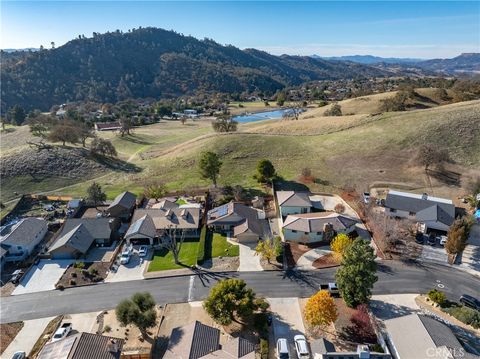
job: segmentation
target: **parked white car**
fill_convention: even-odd
[[[439,242],[441,246],[445,246],[445,245],[447,241],[448,237],[444,235],[443,235],[439,237],[441,238],[440,239]]]
[[[120,263],[123,264],[128,264],[130,260],[131,254],[129,251],[123,251],[120,258]]]
[[[54,334],[51,341],[54,342],[55,342],[64,338],[68,336],[72,329],[72,324],[70,323],[63,323],[57,330]]]
[[[278,338],[276,349],[276,358],[279,359],[289,359],[290,357],[287,340],[284,338],[280,338],[279,340]]]
[[[370,201],[370,193],[368,192],[364,192],[363,195],[363,200],[365,204],[368,204]]]
[[[296,335],[295,337],[294,335],[295,348],[299,359],[305,359],[310,358],[310,354],[308,349],[307,342],[305,336],[301,335]]]
[[[139,257],[145,257],[147,255],[148,251],[148,247],[143,245],[139,247],[138,253]]]

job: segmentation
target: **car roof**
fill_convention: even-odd
[[[300,353],[308,353],[308,351],[305,337],[302,335],[298,335],[294,337],[294,338],[296,342]]]
[[[286,351],[284,352],[288,351],[287,344],[287,340],[284,338],[280,338],[279,340],[278,338],[277,344],[280,348],[280,351]]]

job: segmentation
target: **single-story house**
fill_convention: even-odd
[[[242,338],[227,338],[228,341],[222,345],[220,343],[220,330],[201,323],[202,322],[196,321],[191,324],[173,329],[170,338],[167,350],[163,357],[165,359],[216,359],[220,358],[225,359],[255,359],[255,347],[252,343]]]
[[[113,121],[111,122],[96,122],[94,125],[95,130],[98,131],[113,131],[120,130],[122,127],[119,121]]]
[[[86,255],[88,251],[92,246],[95,240],[84,224],[78,224],[77,226],[58,238],[56,240],[50,247],[48,253],[52,259],[76,259]]]
[[[124,237],[126,239],[128,246],[130,243],[137,244],[147,244],[152,245],[154,244],[154,240],[157,236],[157,231],[154,223],[152,217],[148,213],[134,221],[133,220]]]
[[[123,339],[116,338],[102,335],[83,332],[70,335],[58,341],[46,343],[38,355],[36,359],[120,359],[122,350],[124,343]]]
[[[29,218],[31,217],[22,219],[18,222],[3,229],[0,235],[0,243],[2,248],[8,252],[5,253],[5,262],[11,262],[22,261],[34,252],[35,248],[44,238],[48,230],[48,224],[44,219],[38,218]]]
[[[253,242],[270,235],[270,230],[268,222],[265,218],[265,213],[261,210],[256,209],[237,202],[231,202],[215,208],[207,212],[207,225],[217,231],[233,231],[233,236],[240,242]]]
[[[130,239],[136,239],[137,244],[141,242],[140,239],[144,238],[144,243],[149,245],[152,232],[150,218],[153,222],[157,237],[161,239],[170,230],[176,231],[179,236],[182,231],[186,238],[194,238],[199,236],[200,232],[199,230],[201,217],[201,209],[192,207],[186,208],[182,208],[178,206],[167,209],[163,208],[159,209],[153,208],[135,210],[132,219],[132,223],[126,235],[127,241]]]
[[[423,358],[431,358],[454,359],[458,358],[467,359],[480,358],[479,356],[467,352],[447,325],[435,319],[424,315],[413,314],[390,319],[385,321],[385,328],[387,332],[387,344],[394,357],[398,359]]]
[[[281,216],[284,217],[290,214],[296,214],[307,213],[311,212],[312,204],[310,198],[310,193],[306,192],[284,191],[277,191],[276,194]]]
[[[455,219],[455,207],[452,200],[435,197],[430,196],[426,194],[417,194],[393,190],[389,190],[385,202],[385,214],[394,217],[407,218],[418,223],[420,231],[426,233],[431,229],[446,232]]]
[[[95,244],[103,246],[110,246],[116,238],[117,233],[116,233],[119,226],[119,222],[116,218],[100,217],[98,218],[71,218],[67,219],[57,233],[55,238],[59,238],[70,232],[81,224],[83,225],[94,239]]]
[[[127,191],[118,195],[114,200],[108,207],[106,211],[111,217],[115,217],[123,219],[128,219],[136,205],[136,196],[132,193]]]
[[[358,221],[345,215],[334,212],[312,212],[314,213],[295,214],[291,214],[286,217],[283,226],[283,232],[285,240],[306,243],[325,241],[329,242],[336,234],[341,233],[347,234],[355,230]]]

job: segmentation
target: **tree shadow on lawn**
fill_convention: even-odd
[[[135,134],[131,134],[123,137],[120,137],[120,139],[137,144],[148,145],[154,144],[153,142],[147,141],[141,138]]]
[[[310,191],[308,187],[304,184],[294,181],[288,181],[280,177],[280,178],[276,179],[274,183],[276,191],[282,190],[280,191],[291,191],[304,192],[308,192]]]
[[[111,170],[115,171],[133,173],[137,173],[143,170],[135,164],[116,158],[112,158],[98,155],[93,157],[95,161]]]

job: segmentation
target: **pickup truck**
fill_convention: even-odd
[[[325,284],[321,284],[319,288],[321,290],[327,290],[330,294],[331,296],[335,296],[339,295],[339,290],[336,284],[337,283],[332,282],[331,283]]]
[[[68,336],[72,329],[72,324],[70,323],[63,323],[56,331],[53,336],[51,341],[54,342],[55,342],[64,338]]]

